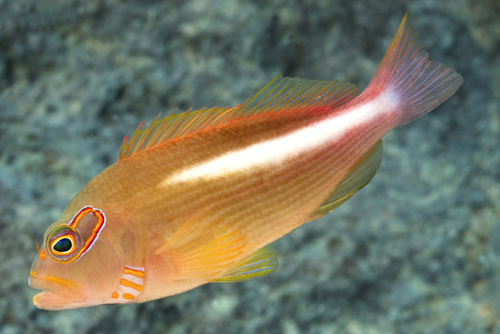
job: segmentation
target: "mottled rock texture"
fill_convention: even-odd
[[[0,334],[33,333],[366,333],[500,333],[500,84],[500,8],[497,0],[389,1],[319,0],[315,1],[149,0],[67,0],[53,1],[1,0],[0,13]],[[279,270],[268,277],[242,283],[208,285],[180,295],[140,305],[106,306],[59,312],[40,311],[30,301],[35,292],[26,285],[30,266],[47,225],[56,220],[70,199],[93,177],[116,159],[122,138],[141,122],[152,120],[159,111],[235,105],[247,99],[278,73],[315,79],[337,79],[350,81],[364,88],[375,71],[405,12],[432,58],[457,68],[465,82],[456,95],[435,111],[386,135],[383,164],[372,183],[339,209],[320,220],[306,225],[274,243],[281,262]]]

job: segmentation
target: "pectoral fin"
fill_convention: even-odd
[[[242,249],[246,246],[245,235],[239,230],[233,228],[229,225],[222,225],[202,214],[198,214],[186,221],[173,237],[163,246],[155,252],[156,254],[165,253],[174,261],[176,273],[179,277],[190,277],[194,276],[211,278],[216,276],[234,263],[234,259],[242,253]]]
[[[375,145],[358,160],[353,169],[339,184],[323,203],[313,212],[312,217],[317,218],[333,210],[345,202],[359,190],[368,184],[374,176],[380,166],[382,159],[382,142],[380,139]]]
[[[258,277],[264,276],[275,271],[278,267],[279,263],[276,252],[270,247],[264,247],[237,263],[220,277],[210,280],[212,282],[235,282],[247,280]]]

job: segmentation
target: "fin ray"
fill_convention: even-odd
[[[436,61],[429,60],[429,55],[420,42],[408,21],[407,13],[401,23],[396,35],[390,45],[376,73],[367,89],[369,91],[387,91],[391,103],[396,111],[397,124],[403,124],[423,115],[436,107],[454,94],[463,83],[462,77],[454,69]]]
[[[198,214],[187,220],[170,240],[163,246],[154,252],[155,254],[168,253],[174,259],[179,277],[188,276],[213,277],[219,274],[226,268],[232,265],[237,257],[242,253],[242,249],[247,245],[246,237],[241,231],[232,229],[229,225],[221,226],[211,219],[204,219],[205,216]]]
[[[264,117],[274,113],[287,111],[294,112],[314,112],[314,108],[324,107],[329,109],[333,109],[349,100],[357,94],[357,87],[349,83],[338,81],[323,81],[283,77],[279,73],[253,97],[247,100],[242,104],[232,108],[222,108],[218,107],[178,113],[173,112],[160,119],[159,114],[146,128],[142,129],[144,122],[140,124],[131,137],[125,137],[119,153],[118,162],[138,153],[165,143],[185,137],[199,132],[224,126],[232,122],[254,117]]]
[[[354,166],[352,171],[345,177],[323,203],[315,210],[311,216],[316,218],[325,214],[331,211],[344,203],[358,191],[369,183],[380,166],[382,159],[382,141],[380,140],[362,156]]]
[[[266,246],[255,252],[234,265],[225,273],[221,276],[210,280],[210,282],[236,282],[243,281],[267,275],[273,272],[278,268],[279,263],[276,252],[272,247]]]

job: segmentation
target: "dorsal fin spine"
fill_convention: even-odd
[[[158,139],[159,134],[163,132],[163,130],[165,127],[167,122],[164,122],[161,127],[158,127],[157,131],[156,131],[154,136],[150,143],[151,144],[147,147],[151,147],[155,145]],[[157,118],[159,118],[159,117],[161,113],[160,113]]]
[[[126,138],[122,145],[119,156],[119,161],[130,157],[141,152],[169,142],[175,141],[209,129],[214,129],[240,121],[250,121],[262,117],[275,116],[290,112],[291,113],[314,112],[316,108],[323,106],[322,112],[331,111],[357,94],[357,88],[353,85],[337,81],[320,81],[295,78],[284,78],[279,74],[266,85],[253,97],[247,100],[242,104],[232,108],[213,108],[190,111],[180,114],[175,114],[175,110],[160,120],[158,115],[146,128],[142,129],[144,122],[136,129],[131,138]]]
[[[272,110],[278,110],[282,108],[281,103],[288,99],[292,101],[295,99],[295,96],[299,95],[302,90],[302,86],[306,85],[314,81],[304,82],[300,83],[302,84],[297,85],[297,82],[301,81],[300,80],[299,78],[293,78],[295,79],[289,81],[287,85],[283,85],[283,88],[279,90],[277,95],[269,102],[273,102],[273,105]],[[291,90],[289,94],[283,94],[279,100],[275,102],[276,99],[283,93],[289,91],[287,90]]]
[[[128,135],[126,135],[120,149],[119,156],[119,160],[120,160],[123,154],[127,147],[128,139]]]
[[[170,130],[163,135],[161,139],[162,142],[166,137],[170,136],[170,135],[174,130],[176,126],[180,121],[180,117],[178,115],[174,120],[173,118],[174,123],[170,128]],[[172,118],[176,116],[172,114],[171,114],[170,116],[171,116]],[[168,122],[164,122],[165,126],[167,123]]]
[[[280,87],[281,86],[276,86],[272,89],[270,91],[261,101],[256,107],[255,105],[255,109],[259,109],[260,105],[267,100],[270,95],[275,94],[274,95],[264,106],[261,110],[269,110],[269,105],[284,91],[288,90],[292,83],[295,83],[297,78],[294,78]],[[276,94],[273,93],[277,90]],[[277,104],[278,103],[274,104],[276,106]]]
[[[141,140],[137,146],[140,149],[138,150],[142,150],[142,145],[143,145],[145,140],[148,136],[152,129],[153,128],[148,126],[145,131],[146,131],[142,137],[141,136]],[[154,125],[158,119],[160,115],[159,113],[154,119],[152,122]],[[153,141],[149,141],[144,149],[147,149],[149,146]]]
[[[154,132],[150,141],[148,142],[147,147],[147,148],[151,147],[155,143],[158,136],[162,127],[158,127]],[[159,113],[155,118],[153,122],[156,123],[161,115],[161,113]]]
[[[134,132],[129,142],[130,143],[132,143],[135,139],[137,135],[138,134],[140,129],[144,124],[145,123],[143,120]],[[129,145],[127,148],[126,156],[129,156],[129,152],[132,146],[133,145]],[[135,153],[135,149],[138,147],[136,146],[135,145],[134,150],[132,153],[133,154]]]
[[[306,83],[305,87],[303,87],[303,90],[310,90],[310,95],[313,94],[314,94],[325,84],[322,84],[321,82],[313,81],[309,82],[311,83]],[[306,102],[306,100],[303,100],[299,105],[299,106],[303,106]],[[297,97],[300,94],[296,94]]]
[[[310,97],[313,96],[319,91],[320,91],[331,84],[328,82],[315,81],[311,88],[307,87],[308,93],[308,97],[309,99],[305,98],[302,101],[299,105],[299,106],[303,106],[311,102],[309,101]],[[321,99],[317,99],[317,101],[311,105],[311,107],[315,107],[319,105],[322,101],[327,99],[327,98],[331,97],[331,92],[334,88],[338,88],[340,86],[337,82],[335,84],[327,89],[325,96]]]
[[[246,113],[248,109],[258,97],[271,86],[277,81],[281,79],[281,75],[282,73],[281,72],[276,76],[260,90],[251,98],[246,100],[242,107],[241,111],[244,113]]]
[[[266,104],[265,109],[269,108],[271,111],[275,111],[273,110],[279,109],[280,105],[283,101],[287,99],[287,95],[281,93],[291,90],[290,94],[293,100],[294,93],[299,89],[301,85],[294,87],[294,86],[297,81],[300,79],[296,78],[295,78],[283,86],[271,100]],[[280,99],[279,100],[275,102],[275,100],[282,95]],[[273,106],[268,108],[272,102]],[[293,88],[290,89],[289,87],[293,87]]]

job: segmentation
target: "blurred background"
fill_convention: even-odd
[[[0,0],[0,334],[33,333],[379,333],[500,333],[500,56],[500,3],[496,0],[401,0],[397,1],[305,0],[171,0],[167,1],[139,0]],[[342,79],[366,88],[406,12],[419,38],[434,59],[453,67],[465,77],[463,87],[449,100],[429,114],[388,134],[384,140],[384,160],[374,180],[350,201],[322,219],[306,225],[272,244],[280,256],[280,269],[267,277],[240,283],[209,284],[183,294],[143,304],[101,306],[77,310],[50,312],[36,309],[31,302],[35,292],[27,284],[30,266],[47,227],[56,220],[72,197],[101,170],[116,161],[123,136],[131,133],[142,120],[151,121],[160,111],[236,105],[252,95],[277,74],[323,80]]]

